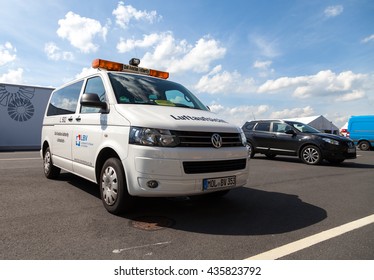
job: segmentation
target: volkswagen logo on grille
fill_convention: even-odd
[[[211,140],[212,143],[214,147],[218,149],[218,148],[222,147],[222,137],[218,134],[216,133],[212,135]]]

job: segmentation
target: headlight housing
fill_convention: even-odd
[[[131,127],[130,130],[129,143],[132,144],[149,146],[170,147],[174,147],[178,145],[179,141],[178,137],[174,135],[168,130],[150,128],[136,127]]]
[[[339,141],[331,139],[332,138],[322,138],[322,140],[330,144],[335,145],[339,145]]]

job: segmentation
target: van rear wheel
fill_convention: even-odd
[[[358,146],[360,150],[366,151],[370,149],[370,143],[367,141],[361,141]]]
[[[43,158],[43,165],[44,175],[49,179],[55,179],[59,176],[61,169],[53,165],[52,159],[52,155],[49,147],[47,147],[44,153]]]
[[[116,158],[109,158],[104,164],[101,170],[100,177],[100,184],[99,182],[101,198],[104,205],[108,212],[118,215],[124,212],[130,208],[132,199],[128,192],[126,183],[122,164],[120,160]]]

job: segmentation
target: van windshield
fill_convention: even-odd
[[[188,89],[177,83],[169,81],[146,76],[137,75],[125,73],[108,73],[118,104],[144,104],[166,106],[181,107],[204,110],[208,110]]]

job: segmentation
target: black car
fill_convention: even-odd
[[[245,123],[242,128],[246,136],[251,158],[257,153],[265,154],[269,158],[273,158],[277,155],[297,156],[305,163],[311,165],[317,165],[324,159],[335,164],[343,162],[346,159],[352,159],[356,158],[356,149],[352,140],[348,138],[331,134],[323,133],[312,127],[299,122],[283,120],[259,120]]]

